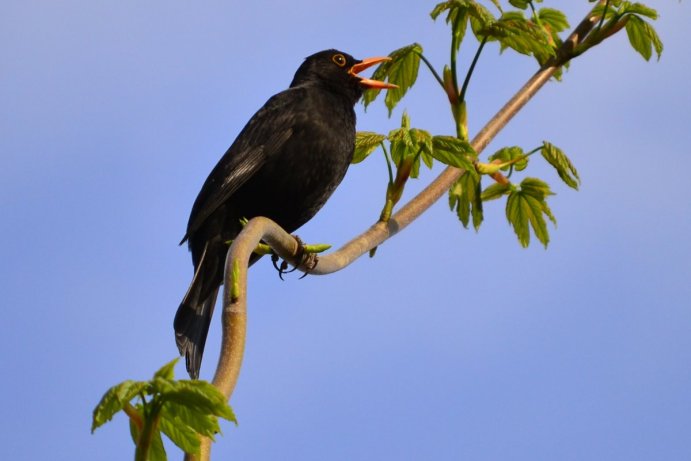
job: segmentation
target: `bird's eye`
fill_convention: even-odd
[[[340,67],[344,67],[346,64],[346,59],[344,55],[339,53],[332,56],[332,61],[337,65]]]

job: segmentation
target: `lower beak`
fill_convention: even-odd
[[[373,57],[371,58],[367,58],[352,66],[349,71],[351,75],[359,79],[359,84],[366,88],[381,89],[394,89],[399,87],[394,84],[362,77],[356,74],[374,65],[392,59],[388,57]]]

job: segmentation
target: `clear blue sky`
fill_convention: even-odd
[[[691,142],[688,34],[689,2],[654,2],[660,9],[659,32],[666,46],[661,63],[646,63],[629,49],[624,34],[573,64],[562,83],[550,83],[489,149],[516,144],[530,149],[546,138],[566,150],[584,180],[579,193],[565,187],[547,167],[531,172],[551,181],[557,194],[549,202],[559,221],[549,248],[520,248],[497,203],[488,203],[482,232],[464,231],[443,201],[407,230],[381,247],[375,259],[363,258],[335,276],[279,279],[267,259],[251,269],[248,353],[233,402],[241,426],[226,425],[214,452],[216,459],[259,460],[691,460],[691,201],[688,190]],[[0,17],[0,234],[4,247],[0,265],[4,345],[0,400],[0,446],[14,460],[75,459],[130,460],[133,450],[124,416],[90,435],[91,410],[109,386],[125,379],[144,379],[177,354],[172,331],[173,315],[193,273],[189,255],[180,242],[192,203],[205,177],[250,116],[271,95],[286,87],[304,56],[334,46],[359,57],[380,55],[417,40],[438,67],[447,57],[447,28],[428,19],[433,2],[404,7],[400,1],[94,2],[7,2]],[[381,156],[354,167],[322,213],[299,232],[304,240],[339,245],[373,223],[381,207],[387,173]],[[482,58],[470,90],[470,130],[476,132],[535,69],[532,60],[508,54],[501,60],[493,47]],[[408,108],[413,125],[441,134],[453,134],[448,108],[429,74],[421,72],[419,83],[389,121],[380,105],[359,113],[359,128],[385,132],[398,125],[401,109]],[[220,332],[215,317],[201,376],[212,376]],[[568,7],[572,25],[586,12],[588,2],[546,2],[547,6]]]

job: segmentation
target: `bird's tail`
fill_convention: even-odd
[[[218,285],[215,281],[218,261],[213,260],[217,257],[211,252],[207,251],[209,244],[207,243],[198,264],[192,281],[177,311],[174,321],[174,326],[177,346],[181,355],[185,355],[187,371],[192,379],[198,379],[205,344],[218,292]]]

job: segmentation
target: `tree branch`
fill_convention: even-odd
[[[294,238],[268,218],[258,217],[250,220],[233,242],[227,254],[225,269],[222,321],[222,347],[213,383],[228,399],[232,395],[239,375],[245,344],[247,304],[247,274],[249,257],[259,242],[264,241],[282,258],[294,265],[300,264],[296,259],[298,244]],[[444,195],[465,170],[448,166],[436,179],[392,216],[388,222],[378,222],[333,253],[320,257],[317,267],[308,271],[312,275],[325,275],[341,270],[358,258],[405,228]],[[574,56],[573,51],[585,38],[599,19],[591,11],[566,40],[557,53],[557,58],[534,74],[499,111],[474,138],[471,143],[476,152],[480,153],[505,126],[549,80],[559,68]],[[199,461],[209,461],[211,440],[203,437]],[[184,460],[193,461],[194,457],[187,455]],[[304,267],[297,267],[304,272],[309,269]]]

